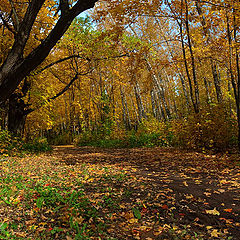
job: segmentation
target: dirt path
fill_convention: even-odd
[[[192,152],[161,148],[145,149],[101,149],[89,147],[56,146],[52,155],[63,164],[76,167],[85,164],[100,165],[105,168],[111,169],[115,168],[120,169],[130,178],[126,182],[118,183],[113,183],[112,187],[116,189],[124,190],[124,195],[119,203],[122,208],[113,215],[112,223],[109,233],[118,239],[189,239],[193,236],[197,239],[240,239],[240,171],[237,157],[233,159],[226,156],[209,155]],[[137,221],[132,220],[131,209],[138,204],[141,215]],[[94,196],[98,191],[98,186],[90,183],[87,186],[88,194]],[[139,215],[136,211],[134,215]]]

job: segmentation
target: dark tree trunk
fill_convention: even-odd
[[[27,115],[25,109],[26,105],[23,100],[19,95],[15,93],[14,95],[13,93],[9,99],[8,119],[8,131],[12,133],[15,136],[21,136],[23,135],[26,118]]]
[[[3,129],[7,129],[8,115],[8,101],[6,101],[6,102],[0,105],[0,128]]]
[[[217,67],[215,62],[211,56],[210,61],[210,62],[212,73],[213,79],[215,87],[217,99],[218,103],[222,103],[223,100],[221,87],[220,82],[220,76],[217,71]],[[203,34],[206,38],[206,42],[208,46],[210,43],[210,33],[208,28],[207,27],[206,20],[202,10],[201,3],[201,1],[195,1],[196,8],[198,13],[200,17],[200,21],[203,28]]]
[[[185,0],[185,4],[186,16],[185,22],[187,37],[188,44],[190,55],[191,60],[192,74],[193,81],[194,85],[195,95],[195,112],[198,113],[199,113],[199,107],[200,103],[199,96],[199,88],[198,84],[196,71],[195,58],[193,52],[192,46],[192,42],[190,34],[189,23],[188,8],[188,4],[187,0]]]
[[[237,75],[235,80],[232,62],[234,53],[232,45],[233,41],[237,42],[237,26],[235,20],[235,15],[233,19],[234,20],[233,27],[233,38],[232,38],[229,20],[228,14],[226,11],[227,29],[227,34],[229,49],[229,71],[231,79],[235,99],[237,116],[238,130],[238,148],[240,152],[240,73],[239,60],[239,56],[238,58],[239,51],[237,47],[235,47],[236,68]]]
[[[197,100],[195,101],[194,97],[192,81],[191,79],[188,65],[187,60],[185,46],[183,32],[183,25],[182,21],[180,22],[178,22],[180,31],[181,43],[182,50],[184,63],[185,68],[188,81],[189,84],[190,96],[193,106],[195,114],[199,112],[199,108]]]

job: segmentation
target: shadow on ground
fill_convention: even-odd
[[[75,147],[70,145],[68,146],[55,146],[53,155],[60,159],[61,163],[69,165],[87,164],[100,164],[111,168],[120,167],[131,176],[139,183],[139,188],[133,187],[131,197],[125,201],[135,201],[140,199],[148,205],[144,214],[152,214],[157,212],[159,217],[158,224],[172,224],[184,226],[191,226],[196,233],[202,232],[206,232],[205,237],[195,239],[239,239],[240,233],[240,174],[237,156],[234,159],[225,155],[210,155],[188,151],[178,150],[170,148],[113,149],[105,149],[90,147]],[[139,239],[172,239],[168,236],[154,235],[153,229],[151,230],[142,232],[138,235]],[[135,239],[134,233],[130,233],[126,239]],[[91,191],[91,185],[88,190]]]

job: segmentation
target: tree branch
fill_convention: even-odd
[[[59,9],[60,7],[61,13],[62,15],[67,14],[67,13],[69,10],[70,9],[69,2],[68,0],[60,0]]]
[[[74,6],[67,11],[67,13],[61,15],[53,28],[49,34],[38,47],[31,52],[24,60],[23,57],[23,53],[26,43],[29,38],[32,27],[36,19],[38,13],[46,0],[32,0],[29,4],[23,20],[20,25],[19,30],[15,37],[15,41],[11,50],[8,56],[0,68],[0,102],[5,101],[14,91],[23,79],[30,74],[30,72],[37,68],[45,59],[56,44],[67,30],[76,16],[82,12],[88,9],[93,7],[98,0],[78,0]]]
[[[46,0],[33,0],[30,2],[24,17],[23,20],[19,26],[19,29],[15,37],[15,41],[12,48],[11,52],[9,54],[8,59],[14,56],[16,56],[12,59],[16,61],[16,58],[22,57],[23,51],[27,42],[28,39],[37,15],[45,1]]]
[[[15,22],[13,18],[13,21],[14,27],[17,32],[18,32],[20,24],[17,14],[16,10],[14,6],[14,4],[12,0],[9,0],[10,3],[12,8],[13,14],[15,18]]]
[[[32,74],[32,76],[36,75],[55,65],[60,63],[74,58],[74,59],[77,58],[86,60],[90,62],[91,61],[107,60],[112,59],[124,57],[126,56],[129,57],[129,54],[127,53],[125,54],[123,54],[114,56],[99,58],[95,58],[91,59],[87,57],[83,57],[79,55],[73,55],[63,58],[51,63],[46,66],[42,68],[34,74]]]
[[[63,58],[51,63],[48,65],[44,67],[38,71],[37,72],[36,74],[32,74],[34,75],[38,74],[55,65],[68,60],[74,58],[81,58],[86,60],[91,61],[89,58],[85,58],[79,55],[73,55]]]
[[[2,14],[0,12],[0,17],[2,21],[4,26],[11,32],[15,35],[16,33],[4,18]]]
[[[84,73],[76,73],[75,75],[65,87],[59,92],[54,96],[47,99],[48,100],[39,106],[33,109],[29,109],[25,110],[25,115],[27,115],[36,110],[40,108],[46,104],[47,103],[52,102],[50,101],[54,100],[64,94],[78,78],[78,76],[83,76],[88,74],[92,72],[93,70],[94,69],[90,69],[90,70]]]

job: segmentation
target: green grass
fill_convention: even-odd
[[[83,136],[78,140],[77,145],[80,146],[89,146],[105,148],[125,148],[146,147],[167,146],[168,146],[170,141],[169,142],[170,139],[163,138],[161,135],[157,134],[142,134],[140,135],[132,134],[127,136],[123,139],[110,139],[104,138],[100,139],[96,136],[85,138],[85,136]]]
[[[53,165],[49,162],[40,166],[45,172],[39,172],[38,160],[31,165],[28,161],[32,162],[32,159],[22,159],[14,160],[10,159],[2,164],[0,172],[0,210],[4,209],[5,214],[0,222],[0,239],[57,239],[55,238],[66,239],[67,235],[73,239],[77,240],[106,235],[108,226],[106,222],[101,221],[104,215],[99,209],[103,208],[109,212],[118,210],[120,197],[118,189],[113,190],[110,185],[116,182],[120,183],[127,180],[127,176],[123,172],[115,173],[110,169],[104,168],[98,168],[94,169],[90,166],[82,165],[77,168],[60,167],[57,171]],[[89,184],[93,183],[98,185],[94,191],[99,192],[100,202],[95,201],[95,199],[89,197]],[[24,235],[24,237],[18,236],[19,232]],[[100,191],[102,185],[107,186]],[[9,208],[13,214],[9,216]]]

